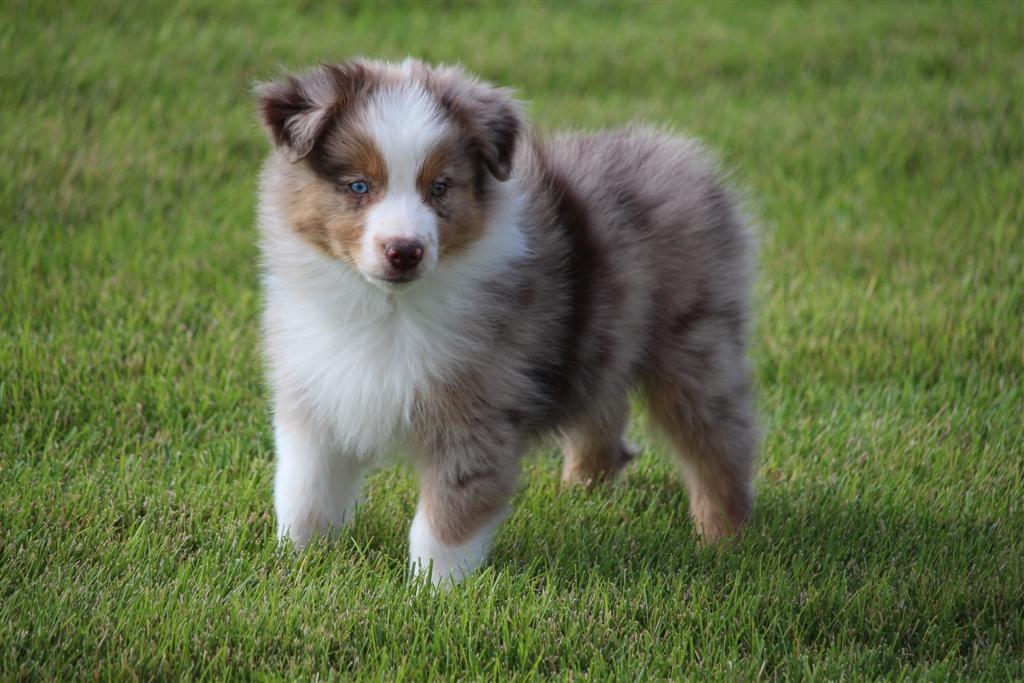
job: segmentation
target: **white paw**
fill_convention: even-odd
[[[312,511],[307,511],[303,514],[283,514],[278,510],[277,537],[280,543],[290,542],[300,551],[317,538],[324,538],[332,541],[336,539],[342,529],[350,523],[354,515],[354,509],[346,509],[334,519],[329,519]]]
[[[447,545],[435,536],[425,513],[420,508],[414,518],[410,531],[409,544],[410,569],[414,577],[429,577],[432,584],[438,587],[448,587],[458,584],[467,576],[477,570],[486,558],[496,529],[505,516],[500,514],[486,524],[472,537],[461,545]]]

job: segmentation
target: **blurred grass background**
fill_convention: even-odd
[[[1024,5],[1018,2],[954,3],[345,4],[4,2],[0,18],[0,678],[329,677],[348,678],[877,678],[1024,678],[1024,391]],[[559,492],[552,448],[528,461],[524,489],[483,574],[445,596],[418,594],[405,582],[405,534],[415,503],[414,479],[405,468],[386,469],[372,480],[365,508],[348,538],[297,557],[274,548],[270,492],[272,452],[258,346],[259,299],[253,224],[256,173],[267,148],[249,92],[253,81],[356,54],[456,62],[521,92],[538,129],[607,127],[641,119],[687,131],[716,148],[751,201],[763,242],[755,356],[766,432],[757,520],[737,547],[725,553],[697,549],[685,512],[685,493],[638,414],[636,435],[647,451],[621,487],[591,495]]]

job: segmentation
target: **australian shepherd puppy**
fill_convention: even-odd
[[[564,444],[564,481],[584,484],[613,478],[633,455],[624,439],[631,389],[640,390],[653,418],[673,444],[689,491],[690,511],[698,533],[709,543],[736,531],[750,515],[757,436],[746,350],[753,243],[740,211],[697,142],[645,128],[538,138],[529,132],[521,109],[508,91],[482,82],[456,67],[354,60],[260,86],[261,116],[275,145],[262,174],[259,214],[266,306],[264,320],[277,456],[275,503],[279,536],[301,547],[318,535],[331,536],[352,519],[364,474],[392,453],[406,454],[419,472],[420,498],[409,536],[411,567],[438,583],[457,581],[480,565],[517,485],[521,457],[538,435],[555,432]]]

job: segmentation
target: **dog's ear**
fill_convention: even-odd
[[[446,111],[460,123],[479,152],[486,167],[496,179],[503,181],[510,177],[516,144],[525,126],[521,105],[514,97],[511,89],[496,87],[476,79],[457,67],[443,67],[433,70],[428,79],[429,87],[434,90]]]
[[[275,144],[283,150],[292,161],[297,161],[308,155],[333,120],[358,97],[370,87],[369,70],[361,63],[353,61],[338,65],[322,65],[302,75],[288,75],[283,80],[260,84],[256,88],[261,117]]]

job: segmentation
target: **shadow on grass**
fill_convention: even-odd
[[[862,573],[871,569],[892,572],[971,570],[1017,544],[1005,520],[979,518],[966,507],[957,514],[932,510],[928,501],[920,498],[903,499],[880,492],[865,493],[854,500],[837,488],[819,483],[761,484],[754,518],[739,540],[702,548],[688,519],[685,488],[658,466],[630,472],[627,482],[593,491],[561,490],[549,478],[526,486],[516,503],[516,511],[499,532],[489,563],[498,571],[539,575],[562,583],[595,574],[626,587],[642,576],[675,576],[681,573],[730,572],[756,564],[782,571],[813,567]],[[389,553],[396,549],[404,563],[407,528],[415,506],[415,485],[412,476],[398,468],[378,480],[350,535],[352,544],[365,551]]]
[[[686,497],[681,484],[646,475],[632,477],[623,490],[597,491],[585,497],[572,492],[524,537],[510,534],[526,530],[516,523],[499,541],[491,561],[497,571],[528,574],[558,591],[575,591],[596,585],[621,596],[644,593],[644,585],[679,596],[680,623],[707,624],[693,612],[730,613],[730,620],[787,634],[809,648],[832,648],[837,632],[860,648],[884,647],[905,663],[935,662],[949,656],[971,658],[982,649],[992,652],[1018,652],[1020,632],[1013,615],[1024,613],[1024,593],[1020,592],[1019,544],[1006,520],[977,518],[967,507],[954,514],[932,510],[928,499],[865,494],[853,500],[834,488],[820,485],[800,490],[795,484],[762,486],[756,516],[739,541],[709,548],[701,547],[685,514]]]
[[[526,571],[537,567],[536,557],[546,558],[544,570],[567,577],[577,575],[577,566],[617,582],[641,574],[675,574],[681,571],[713,568],[727,569],[745,565],[754,557],[777,568],[791,568],[816,563],[822,566],[876,565],[893,571],[942,568],[921,564],[936,554],[947,563],[956,559],[981,561],[1013,543],[1004,520],[975,518],[966,508],[957,516],[929,511],[927,501],[897,499],[866,495],[852,500],[832,488],[817,487],[793,493],[778,486],[761,487],[755,515],[740,539],[705,548],[699,543],[686,512],[687,497],[681,484],[656,477],[632,477],[623,491],[604,489],[588,493],[562,492],[545,513],[546,520],[531,519],[529,525],[512,521],[501,537],[491,561],[512,571]],[[511,536],[525,531],[525,538]]]

